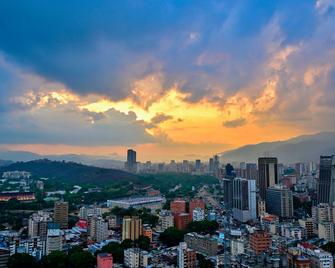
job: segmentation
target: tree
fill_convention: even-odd
[[[41,263],[41,267],[44,268],[67,268],[68,264],[68,257],[64,252],[58,251],[53,251],[48,255],[42,258]]]
[[[332,254],[333,256],[335,253],[335,242],[329,242],[326,244],[321,246],[322,249]]]
[[[133,247],[133,241],[130,239],[126,239],[121,242],[121,246],[123,249],[127,249]]]
[[[204,257],[203,255],[199,254],[197,254],[198,264],[199,267],[202,268],[213,268],[214,266],[212,262]]]
[[[107,245],[103,247],[102,248],[101,252],[105,252],[110,253],[113,255],[113,262],[119,263],[123,263],[124,259],[124,248],[118,243],[112,242]]]
[[[140,236],[134,243],[136,247],[138,247],[144,250],[149,250],[150,248],[150,239],[146,236]]]
[[[73,267],[90,268],[94,268],[95,266],[95,258],[88,252],[81,250],[83,251],[78,251],[73,253],[69,255],[69,267]]]
[[[215,221],[211,221],[205,220],[203,221],[193,221],[188,224],[187,228],[187,232],[194,232],[206,234],[214,234],[215,232],[219,227],[219,224]]]
[[[35,268],[37,265],[36,259],[30,255],[25,253],[17,253],[11,256],[10,257],[8,261],[8,268],[23,268],[21,267],[28,268]]]
[[[171,227],[167,229],[162,233],[161,232],[159,239],[165,244],[170,247],[178,245],[181,241],[183,241],[184,236],[184,232],[174,227]]]

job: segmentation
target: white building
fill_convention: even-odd
[[[244,239],[240,238],[236,239],[232,239],[231,242],[231,255],[234,256],[241,254],[244,254],[245,252],[246,241]]]
[[[138,248],[131,248],[124,250],[124,264],[126,267],[133,268],[145,267],[148,266],[148,252],[141,250]]]
[[[100,207],[92,206],[84,206],[82,207],[81,207],[79,212],[79,216],[81,219],[85,219],[87,220],[89,216],[95,217],[102,216],[102,209]]]
[[[47,224],[52,221],[52,220],[51,216],[49,212],[39,211],[37,213],[33,213],[30,217],[28,223],[28,233],[29,237],[46,236],[47,234]]]
[[[108,237],[108,222],[106,221],[101,217],[92,217],[90,220],[90,224],[89,226],[91,239],[97,242],[100,242],[107,239]]]
[[[47,245],[46,249],[47,255],[54,251],[60,251],[62,250],[63,242],[63,231],[59,229],[48,229],[47,236]]]
[[[235,178],[233,181],[233,218],[241,222],[246,222],[250,220],[256,219],[257,215],[256,214],[256,180],[248,180],[244,178]]]
[[[195,208],[193,211],[193,218],[192,216],[193,221],[203,221],[205,218],[205,213],[203,209],[199,208]]]
[[[10,255],[14,255],[16,253],[26,253],[33,256],[37,259],[40,260],[45,254],[46,256],[46,238],[34,237],[36,238],[25,240],[16,240],[12,241],[9,243]]]
[[[161,211],[159,215],[159,223],[160,229],[161,231],[165,231],[167,228],[174,227],[174,217],[170,211],[168,211],[164,210],[166,211]]]
[[[131,207],[139,209],[142,208],[147,208],[152,210],[161,209],[163,205],[166,201],[164,197],[160,196],[155,196],[153,197],[144,197],[130,198],[114,200],[107,200],[107,206],[110,208],[118,207],[127,209]]]

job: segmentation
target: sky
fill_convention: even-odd
[[[67,153],[124,156],[127,148],[135,148],[139,161],[152,161],[206,158],[216,153],[246,145],[267,141],[283,140],[300,135],[335,130],[335,0],[210,0],[206,1],[196,0],[98,0],[57,0],[2,0],[0,7],[0,147],[11,150],[26,150],[43,154],[63,154]]]

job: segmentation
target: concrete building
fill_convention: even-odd
[[[89,230],[90,232],[90,236],[92,240],[99,243],[107,239],[108,239],[108,222],[106,221],[101,217],[92,217],[90,220]]]
[[[238,238],[236,239],[231,239],[230,250],[231,248],[231,255],[234,256],[241,254],[245,254],[246,242],[243,238]]]
[[[142,229],[143,231],[142,223],[142,219],[136,216],[130,217],[131,216],[126,216],[123,218],[122,231],[122,240],[129,239],[133,240],[133,241],[139,238],[140,235],[142,235]]]
[[[200,208],[203,211],[205,211],[205,201],[202,199],[196,199],[194,198],[190,200],[189,205],[189,213],[192,221],[193,219],[193,212],[196,208]]]
[[[335,210],[334,206],[327,203],[321,203],[316,206],[313,206],[312,209],[312,215],[313,229],[313,233],[317,235],[319,235],[319,230],[318,232],[319,227],[319,223],[328,223],[326,222],[333,223],[334,225],[335,218],[334,216]]]
[[[47,227],[48,223],[52,222],[52,219],[50,213],[42,211],[38,211],[37,213],[33,213],[29,218],[28,223],[28,233],[29,237],[47,236]]]
[[[211,236],[206,236],[195,233],[189,233],[184,236],[184,240],[187,244],[189,248],[195,250],[195,251],[207,256],[216,256],[218,252],[218,243],[216,239],[209,237]]]
[[[54,222],[58,224],[59,224],[60,228],[63,229],[69,228],[68,227],[68,202],[58,201],[54,203]]]
[[[182,230],[186,229],[186,228],[190,221],[189,218],[189,214],[187,213],[179,213],[181,214],[177,214],[174,216],[175,226],[177,229]]]
[[[97,268],[113,268],[113,258],[112,254],[106,253],[100,253],[98,254],[97,255]]]
[[[25,240],[21,239],[16,239],[10,242],[9,245],[10,255],[12,255],[16,253],[26,253],[34,257],[38,260],[39,260],[44,256],[46,255],[46,246],[47,242],[46,237],[36,237],[29,239]]]
[[[249,180],[242,178],[235,178],[233,181],[233,218],[241,222],[246,222],[250,220],[254,220],[257,218],[256,211],[256,180]]]
[[[124,250],[124,264],[126,267],[133,268],[146,267],[148,266],[148,262],[149,256],[148,252],[141,250],[138,248],[131,248]]]
[[[195,268],[196,266],[196,253],[194,250],[190,249],[187,247],[187,243],[181,241],[178,247],[177,266],[179,268]]]
[[[266,252],[269,248],[271,244],[271,240],[270,236],[266,231],[260,230],[256,230],[254,233],[250,234],[249,239],[250,247],[255,253],[257,255],[261,254],[262,252]]]
[[[0,248],[0,268],[5,268],[9,267],[7,265],[10,254],[8,248]]]
[[[259,189],[259,194],[262,200],[266,200],[266,192],[267,188],[272,186],[278,183],[278,169],[277,171],[278,162],[277,158],[273,157],[263,157],[258,159],[258,178],[257,185]]]
[[[254,180],[257,181],[258,175],[257,168],[257,164],[253,163],[246,163],[246,179],[250,180]]]
[[[335,241],[334,232],[334,223],[329,221],[327,222],[323,221],[318,223],[318,236],[320,239],[324,239],[327,241]]]
[[[186,202],[185,200],[181,198],[178,198],[170,202],[170,211],[174,214],[185,213],[186,211]]]
[[[166,211],[161,211],[159,215],[159,226],[161,231],[165,231],[167,228],[174,227],[174,217],[170,211],[168,211],[164,210]]]
[[[102,209],[100,208],[95,205],[93,206],[84,206],[80,208],[79,213],[79,217],[80,219],[84,219],[86,220],[90,217],[97,217],[102,216]]]
[[[55,228],[48,228],[47,236],[47,240],[46,251],[47,255],[54,251],[60,251],[62,250],[63,242],[63,231],[59,229]]]
[[[293,197],[292,192],[291,190],[286,188],[281,185],[276,185],[268,188],[266,192],[266,209],[268,213],[276,215],[280,217],[287,218],[292,218],[294,214],[293,205]]]
[[[205,213],[203,209],[199,208],[195,208],[193,211],[192,216],[192,220],[195,221],[203,221],[205,218]]]
[[[127,161],[125,165],[126,170],[130,172],[136,173],[137,171],[137,166],[136,155],[136,151],[132,150],[133,149],[128,149],[127,152]]]
[[[320,156],[320,167],[319,171],[318,188],[318,203],[326,203],[333,204],[335,201],[335,155],[330,155],[332,156]]]

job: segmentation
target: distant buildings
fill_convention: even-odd
[[[267,188],[276,184],[278,184],[278,172],[277,168],[278,162],[277,158],[273,157],[263,157],[258,159],[258,178],[257,185],[259,189],[259,193],[260,197],[264,200],[266,200],[266,192]]]
[[[112,254],[108,253],[100,253],[98,254],[97,255],[97,268],[113,268],[113,258]]]
[[[59,224],[59,225],[61,229],[65,229],[68,228],[68,211],[69,207],[68,206],[68,202],[58,201],[54,203],[54,217],[53,215],[54,221],[55,223]]]
[[[6,201],[6,202],[10,200],[15,199],[19,201],[34,201],[36,200],[35,193],[33,192],[4,192],[0,193],[0,201]]]
[[[233,181],[233,217],[237,220],[241,222],[246,222],[250,220],[255,220],[257,216],[256,213],[256,180],[249,180],[242,178],[235,178]]]
[[[292,218],[294,214],[293,207],[293,199],[292,192],[291,190],[286,188],[281,185],[274,185],[276,186],[269,187],[266,192],[266,209],[268,213],[276,215],[280,217],[287,218]]]
[[[138,239],[140,235],[142,235],[143,228],[142,225],[142,219],[138,218],[140,217],[135,216],[129,217],[131,216],[126,216],[123,218],[122,231],[122,241],[126,239],[130,239],[134,241],[134,240]]]
[[[127,161],[125,165],[127,171],[135,173],[137,172],[137,166],[136,155],[136,151],[132,150],[133,149],[128,149],[127,154]]]
[[[327,203],[332,204],[335,200],[335,156],[333,155],[331,156],[321,156],[320,159],[320,167],[318,185],[318,203]]]
[[[195,268],[196,266],[196,253],[194,250],[190,249],[187,247],[187,243],[181,241],[178,247],[178,255],[177,260],[178,264],[178,268]]]

